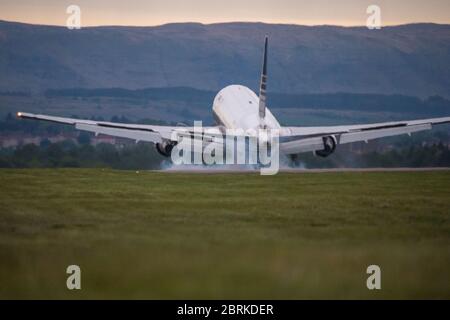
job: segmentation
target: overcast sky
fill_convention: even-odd
[[[157,25],[172,22],[197,22],[208,23],[238,21],[259,21],[271,23],[287,23],[313,25],[329,24],[336,25],[365,25],[367,17],[366,10],[368,5],[375,4],[381,7],[383,25],[401,24],[415,22],[423,22],[450,23],[450,0],[27,0],[0,0],[0,19],[4,20],[43,24],[64,25],[68,16],[65,9],[72,4],[77,4],[81,9],[82,26],[105,25],[135,25],[146,26]]]

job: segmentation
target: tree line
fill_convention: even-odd
[[[43,140],[40,145],[28,144],[13,148],[0,149],[0,168],[59,168],[63,167],[76,168],[108,168],[134,170],[160,169],[170,165],[170,159],[164,158],[157,153],[153,145],[149,143],[142,143],[126,145],[115,145],[103,143],[94,146],[89,144],[89,140],[80,135],[78,143],[69,140],[52,144],[47,140]],[[287,159],[284,164],[290,167],[321,168],[357,168],[380,167],[388,168],[395,167],[450,167],[450,147],[442,143],[436,143],[431,145],[424,146],[416,144],[383,152],[375,151],[364,153],[349,152],[348,150],[339,150],[328,158],[315,157],[311,153],[299,155],[295,160]]]
[[[441,115],[450,113],[450,100],[440,96],[432,96],[423,99],[418,97],[398,94],[385,95],[381,94],[331,93],[321,94],[291,94],[271,92],[268,95],[268,105],[274,108],[295,108],[343,110],[407,113],[421,115]],[[184,102],[189,104],[209,106],[213,100],[217,92],[184,87],[170,87],[168,88],[150,88],[133,90],[121,88],[110,88],[88,89],[83,88],[57,89],[47,90],[44,94],[48,97],[64,97],[83,98],[104,97],[129,98],[141,100],[167,100]]]

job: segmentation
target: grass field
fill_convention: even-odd
[[[290,299],[307,298],[370,298],[450,298],[450,171],[433,172],[311,173],[300,174],[286,173],[268,177],[255,174],[196,174],[119,171],[97,169],[0,170],[0,298],[224,298]],[[369,291],[366,287],[366,267],[372,264],[380,265],[382,272],[382,290]],[[80,265],[82,272],[82,290],[66,290],[66,267],[71,264]]]

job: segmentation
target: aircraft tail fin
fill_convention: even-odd
[[[265,118],[266,110],[266,98],[267,76],[267,56],[268,42],[268,38],[266,35],[265,40],[264,50],[263,61],[262,70],[260,83],[259,98],[259,116],[262,121]]]

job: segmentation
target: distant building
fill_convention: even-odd
[[[79,133],[64,133],[56,135],[45,135],[35,136],[27,134],[21,133],[16,134],[0,135],[0,148],[14,148],[21,145],[29,144],[40,145],[42,141],[47,140],[54,143],[70,140],[77,144],[78,144],[77,138]],[[120,146],[134,143],[133,141],[126,139],[108,136],[99,134],[101,135],[96,136],[92,136],[90,141],[91,145],[97,145],[103,143],[111,144]]]

